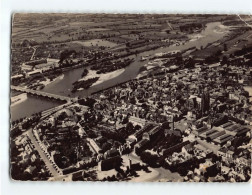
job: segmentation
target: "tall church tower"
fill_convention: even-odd
[[[208,89],[207,89],[203,91],[201,98],[201,110],[202,116],[208,113],[210,108],[210,97]]]

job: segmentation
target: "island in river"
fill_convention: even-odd
[[[200,34],[203,36],[198,36],[197,40],[185,42],[184,44],[176,45],[172,45],[168,47],[163,47],[155,49],[148,51],[144,51],[136,55],[127,56],[135,59],[127,67],[111,72],[103,74],[96,74],[96,71],[92,72],[88,66],[84,67],[90,71],[84,78],[85,79],[96,77],[100,78],[87,89],[81,89],[81,87],[74,93],[71,92],[73,88],[73,83],[78,81],[82,79],[83,67],[73,69],[63,72],[64,76],[62,79],[57,79],[53,82],[46,85],[41,91],[43,91],[59,95],[74,97],[85,97],[89,95],[94,92],[104,89],[108,88],[115,85],[135,78],[140,74],[139,69],[147,63],[149,62],[149,58],[153,57],[157,53],[167,52],[177,50],[184,50],[193,47],[197,47],[199,50],[201,46],[206,47],[210,43],[220,40],[228,34],[227,30],[223,31],[223,33],[217,33],[216,30],[221,24],[221,22],[211,22],[206,24],[206,28],[202,32],[196,34]],[[15,120],[18,116],[18,112],[20,112],[20,116],[24,117],[24,112],[21,110],[28,109],[32,109],[27,106],[26,102],[31,102],[31,104],[36,103],[41,106],[34,107],[29,113],[33,113],[50,108],[53,105],[44,106],[49,103],[46,99],[37,97],[31,98],[31,96],[28,96],[27,100],[21,103],[17,106],[13,106],[11,110],[15,110]],[[145,61],[141,61],[142,56],[149,56]]]

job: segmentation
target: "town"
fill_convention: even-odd
[[[15,180],[85,181],[172,182],[247,182],[251,179],[252,125],[252,17],[241,16],[248,22],[243,22],[234,15],[175,15],[155,14],[151,15],[129,14],[116,15],[110,14],[73,14],[66,17],[62,14],[27,14],[15,14],[12,39],[11,112],[10,148],[11,177]],[[33,31],[26,31],[27,25],[34,26]]]

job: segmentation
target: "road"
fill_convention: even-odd
[[[38,152],[40,156],[46,165],[46,167],[47,167],[49,171],[52,175],[54,177],[60,176],[60,175],[52,165],[50,161],[42,150],[37,141],[36,141],[31,129],[27,131],[27,134],[31,140],[31,141],[35,148]]]

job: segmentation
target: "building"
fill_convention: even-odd
[[[210,135],[209,136],[208,138],[212,141],[213,140],[225,134],[225,131],[223,130],[221,131],[217,131],[217,132]]]
[[[217,155],[221,157],[222,157],[222,159],[223,161],[232,162],[234,161],[233,154],[234,156],[234,151],[230,150],[229,148],[223,147],[224,148],[220,148],[217,152]]]
[[[207,114],[210,108],[210,98],[209,93],[210,92],[206,91],[204,92],[203,93],[201,99],[201,108],[202,116],[205,114]]]
[[[120,156],[120,155],[119,151],[115,149],[113,149],[106,151],[104,154],[104,158],[107,159],[118,156]]]
[[[129,148],[133,147],[133,145],[137,142],[137,138],[133,135],[131,135],[126,139],[126,143]]]
[[[204,126],[196,129],[193,129],[192,133],[198,136],[203,133],[209,130],[208,127]]]
[[[138,117],[132,116],[129,117],[129,122],[130,122],[134,125],[139,125],[143,127],[144,125],[145,127],[146,121],[147,120]]]
[[[11,77],[11,81],[13,82],[18,81],[23,78],[24,78],[24,75],[22,74],[17,74],[19,75],[15,75]]]
[[[251,164],[251,157],[248,159],[242,156],[242,157],[237,158],[236,161],[237,164],[245,166],[249,166],[250,168]]]
[[[72,181],[84,181],[85,171],[80,171],[73,173],[72,176]]]
[[[192,146],[196,143],[195,142],[191,142],[187,140],[187,141],[180,143],[167,149],[162,150],[160,153],[160,155],[164,156],[168,156],[173,154],[175,152],[181,152],[182,148],[188,145],[190,145],[190,147],[194,147]]]
[[[48,58],[45,60],[48,60],[44,63],[43,63],[35,65],[35,69],[42,69],[44,70],[57,67],[60,65],[58,65],[59,59],[56,59]]]
[[[150,141],[148,139],[144,139],[139,142],[134,146],[134,150],[136,154],[140,154],[142,151],[146,150],[149,145]]]
[[[42,71],[40,70],[33,70],[35,71],[28,72],[26,73],[26,77],[32,77],[36,76],[41,75]]]
[[[209,138],[210,136],[218,132],[216,129],[208,129],[210,130],[203,132],[205,133],[200,134],[199,137],[205,139]]]
[[[33,70],[36,69],[44,70],[56,67],[58,67],[58,65],[59,59],[46,58],[46,59],[33,60],[26,62],[21,65],[22,70],[27,71]]]
[[[160,126],[157,126],[155,127],[148,132],[143,133],[143,139],[151,140],[151,141],[156,138],[158,137],[156,136],[163,135],[164,137],[164,129],[159,127]]]
[[[113,169],[118,168],[121,166],[122,162],[122,158],[120,156],[116,156],[114,157],[100,161],[98,164],[98,170],[101,171],[105,171]]]
[[[101,149],[96,143],[93,139],[89,138],[87,138],[87,140],[89,144],[95,153],[97,153],[97,154],[101,152]]]
[[[234,138],[232,135],[226,134],[224,134],[218,137],[213,140],[216,144],[218,144],[222,145],[226,143]]]
[[[233,125],[233,123],[229,121],[230,122],[225,123],[221,125],[220,126],[220,127],[225,129],[226,128],[232,125]]]
[[[36,65],[44,63],[48,62],[47,61],[46,59],[41,59],[37,60],[33,60],[26,62],[21,65],[22,70],[26,71],[29,70],[27,71],[32,70],[33,70],[35,66]]]
[[[244,126],[237,124],[233,124],[229,126],[228,126],[225,128],[224,129],[226,133],[233,136],[237,136],[246,135],[246,133],[250,131],[250,129]]]
[[[156,126],[157,125],[151,124],[147,124],[145,127],[139,130],[135,133],[134,133],[132,137],[131,135],[132,139],[134,136],[137,140],[138,141],[142,139],[142,137],[143,133],[148,132]]]

